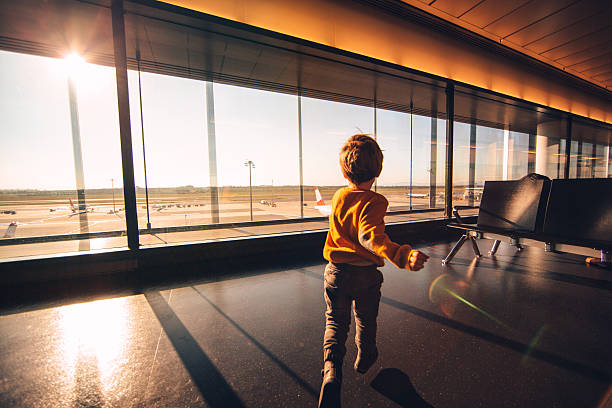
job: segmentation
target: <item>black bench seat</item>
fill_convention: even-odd
[[[590,179],[552,180],[536,174],[530,174],[522,179],[510,181],[486,181],[476,224],[464,224],[459,211],[466,208],[476,208],[459,206],[452,209],[457,222],[448,223],[448,227],[463,230],[464,233],[442,263],[450,262],[458,250],[467,240],[471,241],[476,256],[481,256],[476,239],[493,239],[494,242],[489,254],[494,256],[502,241],[506,241],[520,250],[524,246],[544,246],[545,251],[567,252],[587,256],[589,261],[598,259],[605,267],[612,264],[612,179]]]

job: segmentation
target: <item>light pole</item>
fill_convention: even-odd
[[[252,174],[252,168],[256,168],[255,167],[254,163],[250,160],[248,160],[244,162],[245,166],[249,167],[249,184],[250,204],[250,220],[253,221],[253,216],[252,197],[252,177],[251,172]]]

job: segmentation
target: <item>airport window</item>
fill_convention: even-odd
[[[205,83],[201,81],[142,72],[129,71],[132,135],[139,229],[144,229],[206,223],[210,220],[202,211],[210,205],[209,194],[202,189],[209,184],[209,173],[207,139],[205,92]],[[160,242],[153,234],[144,234],[141,238],[142,244]]]
[[[327,228],[326,212],[335,191],[346,184],[338,165],[339,146],[353,133],[367,133],[376,137],[385,154],[384,169],[374,188],[390,200],[388,221],[442,217],[447,188],[451,189],[453,204],[478,205],[485,180],[514,180],[534,171],[549,177],[612,177],[612,129],[609,125],[534,105],[524,101],[455,83],[453,127],[453,179],[446,186],[446,80],[304,44],[193,13],[184,15],[151,3],[124,1],[131,129],[139,240],[145,246]],[[0,143],[5,155],[0,167],[6,176],[0,186],[1,258],[126,247],[126,220],[110,8],[87,2],[64,0],[25,0],[2,9],[3,16],[21,13],[32,18],[17,25],[10,18],[0,29],[1,103],[0,124],[7,135]],[[82,41],[83,24],[88,24],[90,36]],[[64,58],[74,50],[81,55],[71,60]]]
[[[331,204],[332,197],[337,189],[348,184],[341,172],[338,159],[340,149],[348,137],[357,133],[373,134],[374,128],[374,108],[311,98],[301,98],[303,139],[304,198],[304,216],[322,216],[320,212],[315,209],[316,200],[314,188],[318,187],[326,204]]]
[[[534,172],[553,178],[564,178],[567,136],[567,119],[562,116],[542,112],[522,102],[499,96],[479,94],[466,89],[460,89],[455,95],[455,111],[453,161],[453,205],[478,205],[481,198],[485,180],[508,180],[517,179]]]
[[[220,223],[300,218],[300,192],[298,134],[298,111],[297,96],[221,84],[215,84],[214,88],[216,147],[220,213]]]
[[[570,155],[570,178],[578,178],[611,177],[610,149],[612,138],[612,132],[609,128],[590,123],[580,120],[575,120],[572,124],[572,137]]]
[[[377,109],[377,138],[384,154],[383,170],[377,182],[377,191],[386,196],[389,202],[389,212],[438,208],[444,208],[444,188],[445,138],[445,121],[420,115],[381,109]]]
[[[0,258],[121,247],[126,246],[122,179],[121,160],[118,133],[115,75],[114,69],[88,63],[78,56],[70,55],[65,58],[52,58],[0,51],[2,101],[0,115],[4,136],[0,144],[5,154],[0,166],[5,176],[1,187],[0,222],[4,227],[2,233],[5,238],[20,240],[23,245],[0,246]],[[99,236],[99,232],[114,232],[113,236]]]

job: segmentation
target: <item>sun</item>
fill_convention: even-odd
[[[75,80],[82,76],[85,69],[86,65],[85,59],[76,52],[71,52],[73,53],[68,54],[64,59],[66,67],[66,70],[70,78]]]

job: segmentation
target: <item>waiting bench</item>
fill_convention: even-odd
[[[612,265],[612,179],[599,178],[595,179],[551,179],[535,174],[530,174],[519,180],[505,181],[486,181],[480,205],[476,224],[465,224],[459,214],[460,210],[473,207],[458,206],[453,208],[453,213],[457,222],[448,223],[449,227],[464,230],[463,234],[442,263],[449,263],[464,243],[469,239],[477,257],[481,256],[476,239],[493,239],[494,242],[489,254],[494,256],[503,240],[520,250],[525,246],[544,246],[545,251],[554,251],[580,254],[588,257],[587,261],[597,261],[606,266]]]

